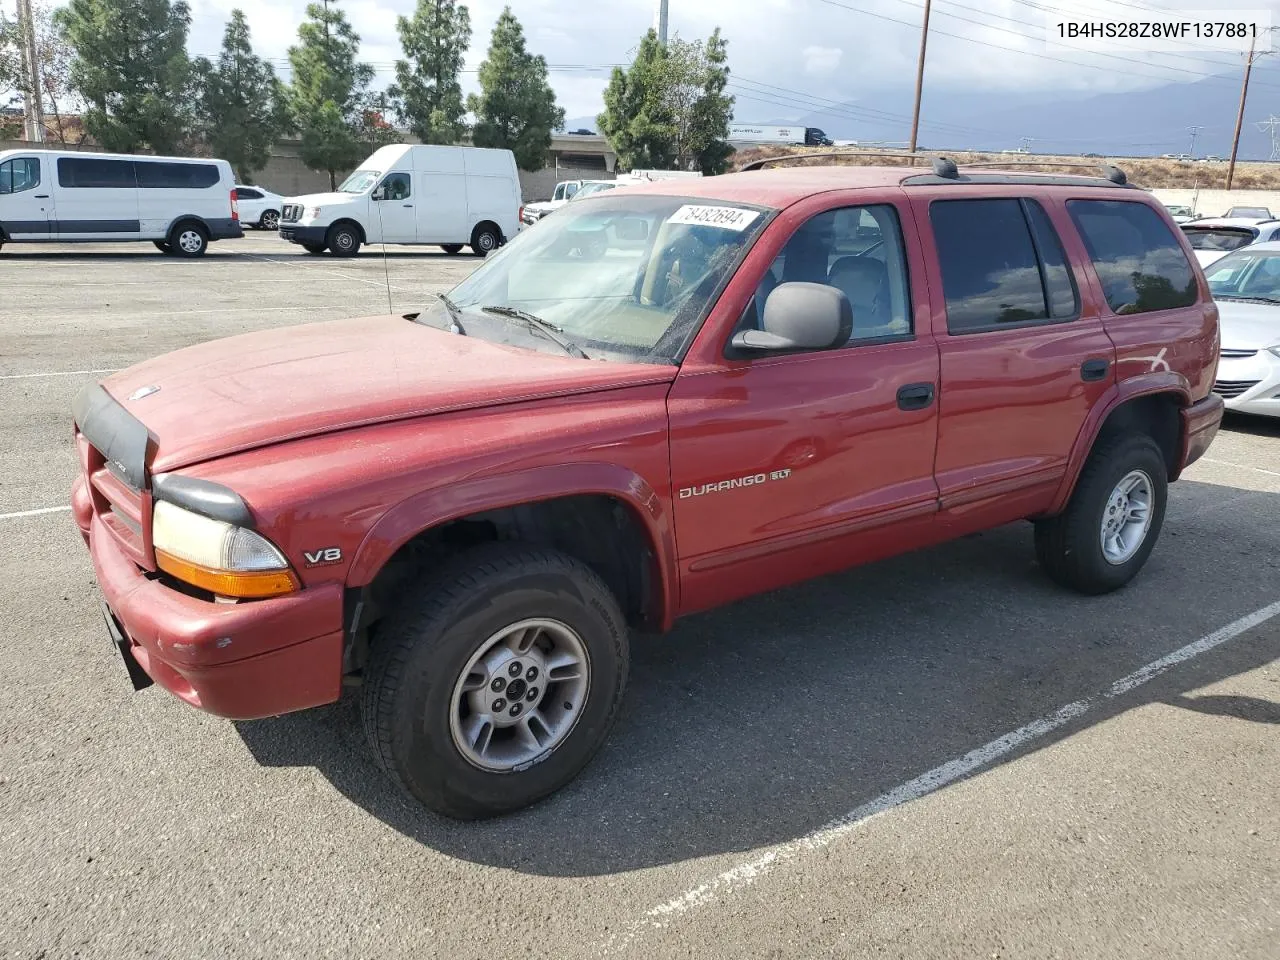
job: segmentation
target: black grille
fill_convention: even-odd
[[[296,222],[301,219],[303,211],[302,205],[298,204],[283,204],[280,218],[282,222]]]
[[[1226,399],[1235,399],[1259,384],[1260,380],[1244,381],[1230,381],[1220,380],[1215,382],[1213,392]]]
[[[1221,357],[1225,359],[1231,359],[1248,358],[1254,356],[1259,351],[1248,349],[1239,349],[1221,348],[1220,353]]]

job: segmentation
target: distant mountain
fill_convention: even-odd
[[[1150,155],[1188,152],[1191,138],[1187,127],[1200,126],[1195,145],[1196,155],[1229,155],[1240,91],[1240,76],[1225,75],[1187,83],[1175,83],[1139,92],[1070,95],[1018,94],[956,91],[925,86],[919,141],[925,149],[998,150],[1020,148],[1025,137],[1032,152],[1057,154]],[[766,121],[747,112],[743,103],[734,112],[738,121],[796,123],[820,127],[833,139],[907,141],[914,91],[904,89],[878,91],[834,109]],[[1239,152],[1240,159],[1267,160],[1272,152],[1270,134],[1255,125],[1280,109],[1280,68],[1254,68]]]

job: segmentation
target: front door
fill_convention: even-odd
[[[1078,295],[1088,280],[1082,269],[1071,269],[1061,239],[1066,211],[1026,198],[949,199],[922,197],[917,202],[917,222],[929,224],[934,237],[933,269],[939,272],[946,313],[934,321],[941,358],[940,415],[936,470],[943,522],[975,529],[1031,515],[1048,508],[1066,471],[1070,454],[1092,408],[1114,384],[1115,349],[1091,300]]]
[[[710,607],[757,591],[848,566],[884,552],[888,540],[909,545],[911,524],[931,528],[937,497],[932,474],[937,427],[938,352],[927,330],[916,331],[911,307],[913,285],[919,274],[917,245],[909,258],[897,206],[885,202],[821,211],[800,223],[761,281],[741,323],[755,325],[775,286],[791,282],[819,282],[840,288],[852,303],[853,331],[843,347],[807,353],[718,360],[708,369],[681,370],[668,398],[675,526],[682,573],[682,611]]]
[[[15,157],[0,163],[0,226],[6,236],[15,241],[26,240],[49,240],[53,232],[54,209],[51,189],[47,177],[43,175],[41,160],[36,157]]]
[[[371,212],[382,242],[389,243],[415,243],[418,238],[413,177],[408,172],[393,172],[386,175],[374,192],[374,199]]]

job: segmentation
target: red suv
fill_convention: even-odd
[[[1158,540],[1170,482],[1207,449],[1219,426],[1223,402],[1210,393],[1219,353],[1218,313],[1185,240],[1160,204],[1113,169],[1108,178],[962,170],[942,159],[933,168],[793,166],[614,190],[568,206],[527,230],[421,312],[276,329],[193,346],[140,364],[87,389],[74,403],[81,471],[71,498],[104,595],[107,627],[138,688],[155,681],[192,705],[231,718],[257,718],[333,702],[345,685],[359,686],[368,737],[380,765],[425,805],[458,818],[490,815],[529,804],[573,779],[604,741],[624,692],[630,629],[667,630],[677,617],[839,569],[1022,519],[1034,521],[1036,555],[1050,578],[1088,594],[1116,590],[1137,574]]]

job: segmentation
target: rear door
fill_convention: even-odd
[[[57,159],[57,237],[62,240],[107,240],[138,239],[140,234],[138,191],[133,160],[90,156],[62,156]]]
[[[950,199],[936,193],[916,200],[917,219],[932,232],[929,261],[944,301],[934,322],[941,359],[940,413],[936,471],[943,521],[974,529],[1027,516],[1048,507],[1067,468],[1069,455],[1092,407],[1114,383],[1114,349],[1091,297],[1080,296],[1087,282],[1083,266],[1069,264],[1061,237],[1066,214],[1050,200],[1014,195],[996,198]]]
[[[1103,322],[1117,349],[1117,376],[1120,382],[1143,378],[1156,384],[1176,388],[1180,379],[1197,399],[1211,387],[1214,370],[1203,365],[1205,343],[1216,342],[1217,309],[1199,282],[1180,242],[1164,218],[1147,204],[1137,200],[1071,199],[1065,205],[1093,267],[1103,309]]]
[[[49,240],[52,234],[53,206],[52,192],[44,166],[40,157],[12,157],[0,164],[0,227],[8,238],[15,241],[28,240]]]

